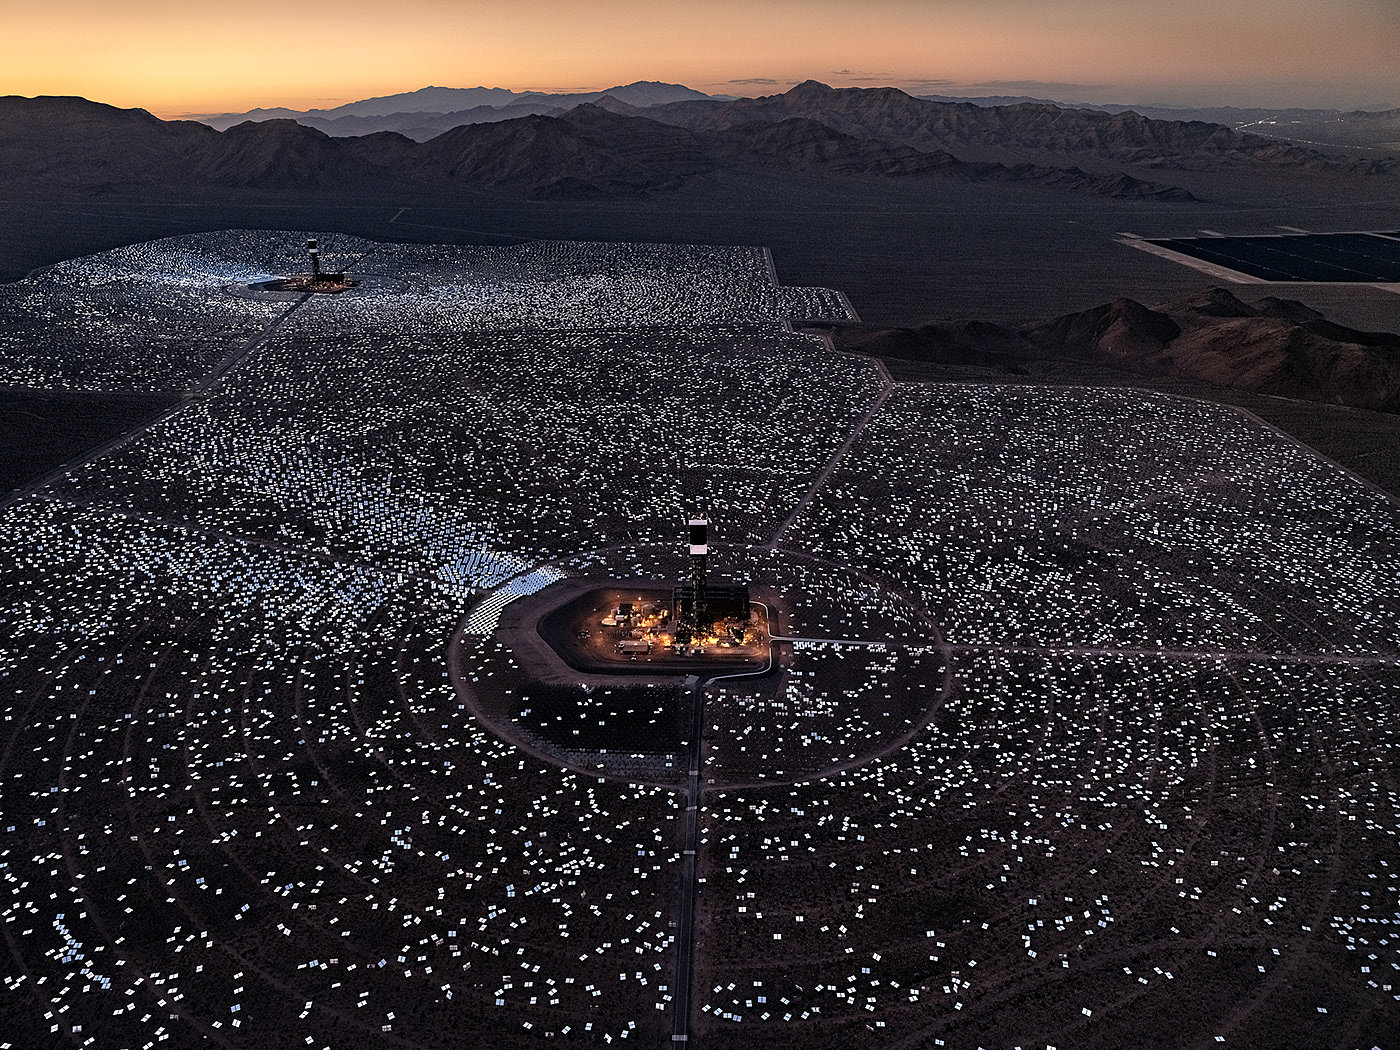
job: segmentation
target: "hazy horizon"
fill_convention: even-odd
[[[1066,0],[1051,6],[1024,0],[875,0],[858,6],[831,0],[775,0],[758,10],[737,0],[698,2],[601,0],[585,7],[553,0],[522,9],[438,0],[404,0],[391,6],[344,0],[335,8],[286,8],[266,0],[251,0],[237,7],[196,7],[168,0],[122,5],[72,0],[60,7],[11,14],[0,50],[0,95],[77,95],[118,106],[145,108],[163,117],[281,107],[305,111],[431,86],[497,86],[551,92],[594,91],[639,80],[673,81],[714,94],[771,95],[809,78],[839,87],[892,85],[916,94],[1029,95],[1081,102],[1187,106],[1366,108],[1400,106],[1400,9],[1385,0],[1335,0],[1321,16],[1309,0],[1185,0],[1166,7],[1139,0]]]
[[[704,85],[665,79],[636,78],[584,86],[539,88],[529,85],[503,84],[421,84],[383,93],[351,95],[301,107],[280,103],[221,110],[194,110],[187,112],[152,112],[165,119],[188,119],[254,111],[284,109],[302,112],[327,112],[349,104],[398,95],[408,95],[426,89],[506,89],[519,94],[589,94],[641,82],[677,84],[716,96],[757,97],[781,94],[806,81],[818,81],[836,88],[852,87],[865,88],[893,87],[916,96],[983,97],[1037,97],[1064,103],[1083,103],[1091,105],[1133,105],[1145,107],[1190,108],[1230,107],[1251,109],[1264,108],[1297,108],[1375,110],[1400,108],[1400,103],[1377,100],[1371,103],[1337,104],[1271,101],[1257,104],[1234,101],[1213,101],[1197,98],[1128,98],[1097,90],[1080,92],[1079,85],[1032,82],[1011,82],[976,84],[953,84],[847,83],[837,76],[812,76],[759,86],[725,83]]]

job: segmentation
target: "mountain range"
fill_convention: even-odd
[[[673,102],[642,109],[609,96],[553,116],[533,115],[458,127],[420,143],[389,131],[338,139],[288,119],[245,122],[221,132],[194,121],[163,121],[142,110],[122,110],[76,98],[0,98],[0,175],[11,192],[35,194],[228,187],[402,191],[406,187],[432,191],[467,189],[535,199],[629,196],[673,189],[698,176],[728,174],[851,179],[953,179],[968,182],[1025,182],[1108,196],[1189,199],[1187,192],[1110,170],[1087,172],[1072,164],[965,160],[935,145],[924,110],[945,108],[898,93],[837,91],[817,85],[801,85],[775,101]]]
[[[0,98],[0,175],[10,192],[25,194],[240,187],[274,190],[475,191],[532,199],[626,197],[673,190],[696,178],[712,176],[925,180],[1037,184],[1071,192],[1125,198],[1191,201],[1192,195],[1152,174],[1229,170],[1244,173],[1303,168],[1359,177],[1400,173],[1400,159],[1346,158],[1200,121],[1173,121],[1032,103],[993,107],[923,100],[893,88],[837,89],[810,80],[771,97],[718,100],[676,85],[637,84],[620,91],[646,106],[609,94],[551,114],[506,115],[520,105],[493,89],[467,89],[467,96],[508,102],[493,122],[460,124],[421,142],[388,130],[339,138],[285,117],[243,122],[221,131],[201,121],[163,121],[142,110],[123,110],[77,98]],[[374,120],[373,110],[400,104],[396,99],[356,103],[336,120]],[[432,88],[417,104],[438,104],[445,89]]]
[[[240,113],[189,115],[188,119],[197,120],[221,131],[250,120],[290,119],[333,136],[356,136],[389,130],[421,142],[461,125],[491,122],[532,115],[557,116],[577,106],[597,102],[606,97],[640,108],[687,100],[728,101],[732,96],[714,96],[677,84],[641,81],[596,92],[552,93],[481,87],[467,88],[428,87],[404,93],[361,100],[328,109],[295,110],[284,108],[256,109]]]
[[[1053,154],[1141,167],[1186,170],[1216,170],[1250,164],[1290,165],[1383,173],[1400,170],[1400,159],[1357,161],[1333,157],[1308,148],[1206,122],[1152,119],[1133,112],[1065,109],[1051,103],[1021,103],[1004,106],[935,102],[914,97],[895,88],[837,89],[810,80],[780,95],[728,102],[681,101],[648,108],[647,117],[696,129],[714,130],[754,121],[772,121],[798,116],[812,117],[841,132],[917,148],[956,151],[961,158],[1002,161],[1042,159]]]
[[[568,108],[610,96],[633,105],[642,107],[676,101],[698,99],[729,99],[733,96],[713,96],[682,85],[651,81],[639,81],[594,92],[562,93],[523,91],[497,87],[453,88],[431,86],[408,92],[356,101],[331,108],[296,111],[284,108],[251,110],[242,114],[186,115],[186,118],[213,124],[217,121],[230,120],[236,123],[259,116],[266,118],[308,115],[332,119],[344,117],[380,117],[398,113],[444,113],[475,108],[498,108],[524,104],[542,104]]]
[[[223,131],[247,120],[291,119],[334,136],[361,135],[391,130],[422,142],[456,126],[533,115],[558,115],[576,106],[609,97],[641,109],[681,101],[734,102],[733,95],[711,95],[679,84],[641,81],[593,92],[562,93],[479,87],[466,89],[433,87],[361,100],[326,109],[259,108],[240,113],[192,114],[187,116]],[[1202,122],[1330,148],[1400,153],[1400,107],[1383,107],[1367,110],[1249,107],[1188,107],[1146,104],[1101,104],[1024,96],[966,96],[925,94],[916,96],[924,101],[989,108],[1028,105],[1118,114],[1130,111],[1142,117],[1167,121]]]

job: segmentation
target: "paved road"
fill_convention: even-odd
[[[687,755],[688,773],[684,795],[685,815],[685,831],[681,880],[681,904],[676,946],[677,960],[674,986],[673,1043],[687,1042],[689,1038],[695,945],[695,914],[698,883],[697,872],[697,853],[699,841],[700,784],[699,775],[702,758],[702,736],[704,725],[704,688],[698,677],[690,680],[692,699]]]
[[[179,412],[193,400],[207,393],[215,382],[233,368],[270,337],[292,313],[311,298],[309,292],[274,318],[263,328],[222,361],[201,381],[185,393],[182,399],[145,422],[16,489],[0,501],[0,509],[13,505],[44,488],[76,467],[95,461],[123,446]]]
[[[780,524],[766,545],[767,549],[776,549],[785,533],[824,485],[871,421],[881,409],[896,387],[882,360],[870,358],[880,375],[882,386],[872,404],[852,428],[847,438],[834,454],[786,519]]]
[[[292,314],[312,299],[313,293],[305,293],[284,311],[274,318],[260,331],[251,337],[238,349],[226,357],[187,393],[186,400],[205,394],[225,375],[240,364],[255,350],[264,344],[285,322]]]
[[[694,970],[696,950],[695,925],[698,888],[698,847],[700,843],[700,816],[703,787],[700,779],[703,757],[705,687],[713,681],[746,676],[728,675],[702,680],[695,678],[687,680],[693,694],[687,746],[687,778],[684,791],[685,827],[680,890],[680,911],[676,942],[676,969],[674,986],[672,1043],[682,1043],[690,1041],[693,1008]],[[871,761],[880,754],[890,753],[903,747],[926,727],[951,692],[952,665],[940,634],[930,618],[931,644],[945,653],[942,687],[936,699],[925,712],[925,717],[877,752],[862,755],[800,778],[758,781],[751,784],[729,783],[714,786],[711,790],[769,789],[786,784],[832,776]],[[851,646],[887,646],[898,643],[879,640],[805,638],[770,634],[770,643],[809,642]],[[780,628],[777,618],[769,611],[770,630]]]

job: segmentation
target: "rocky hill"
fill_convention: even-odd
[[[672,188],[691,176],[716,169],[719,163],[705,139],[688,130],[635,117],[621,116],[592,105],[580,107],[559,118],[532,116],[517,120],[456,128],[416,148],[413,168],[420,178],[478,185],[538,198],[626,195]]]
[[[1184,377],[1275,396],[1400,413],[1400,335],[1359,331],[1329,322],[1322,314],[1296,301],[1267,297],[1251,306],[1224,289],[1214,288],[1187,300],[1150,307],[1126,298],[1047,321],[1014,328],[978,322],[940,322],[913,329],[852,329],[838,334],[841,347],[875,355],[930,362],[1020,370],[1038,361],[1076,361],[1152,375]]]
[[[40,193],[73,189],[102,190],[143,183],[168,164],[183,168],[188,158],[217,140],[217,132],[193,121],[161,121],[143,110],[117,108],[72,97],[44,97],[32,99],[0,97],[0,177],[18,193],[30,189]]]

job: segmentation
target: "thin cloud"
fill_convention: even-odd
[[[725,83],[732,85],[775,85],[779,83],[778,79],[767,77],[749,77],[728,80]]]
[[[1090,84],[1066,82],[1047,82],[1031,80],[993,80],[977,83],[959,85],[969,88],[993,90],[998,92],[1013,91],[1040,91],[1044,92],[1067,91],[1097,91],[1106,90],[1114,86],[1110,84]]]

